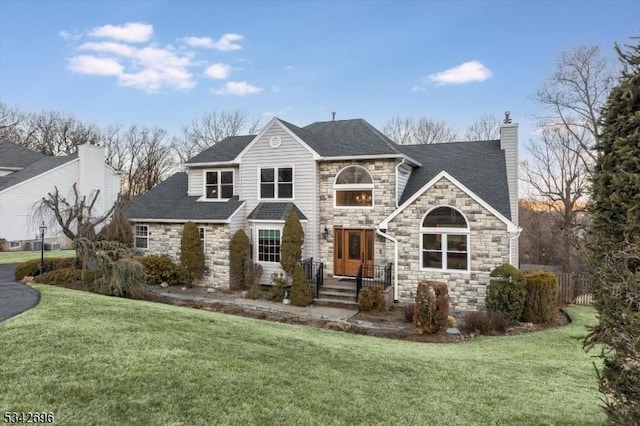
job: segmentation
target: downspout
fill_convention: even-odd
[[[398,264],[399,256],[398,247],[398,243],[397,239],[388,235],[384,232],[378,227],[376,230],[377,235],[379,235],[393,242],[394,244],[394,277],[393,281],[394,291],[394,303],[398,303]]]
[[[512,259],[513,243],[514,239],[518,238],[520,235],[523,228],[519,227],[518,226],[517,232],[511,237],[509,237],[509,257],[511,261],[511,257]],[[519,268],[519,259],[515,261],[517,261],[517,265],[512,265]]]

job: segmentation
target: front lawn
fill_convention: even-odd
[[[0,355],[0,411],[51,411],[60,424],[152,424],[156,425],[241,424],[466,424],[599,425],[606,423],[597,392],[592,356],[581,349],[586,324],[595,323],[595,310],[581,306],[569,309],[574,321],[566,327],[508,337],[481,337],[462,344],[430,344],[396,341],[292,325],[274,323],[173,306],[109,297],[37,284],[43,298],[36,308],[0,324],[3,345]]]
[[[15,251],[11,252],[0,252],[0,264],[4,264],[19,263],[29,260],[36,259],[40,259],[41,255],[41,251]],[[44,258],[55,257],[75,257],[75,250],[55,250],[53,251],[44,251]]]

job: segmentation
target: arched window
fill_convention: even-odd
[[[373,179],[367,170],[360,166],[348,166],[338,173],[334,184],[335,196],[335,206],[342,207],[368,207],[373,206]]]
[[[422,269],[456,270],[469,271],[469,228],[467,220],[462,213],[452,207],[441,206],[431,210],[424,217],[420,231],[421,265]]]

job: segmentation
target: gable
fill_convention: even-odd
[[[277,118],[273,118],[253,139],[237,156],[238,161],[242,162],[246,156],[257,151],[268,151],[270,156],[282,157],[283,153],[289,150],[300,151],[296,146],[300,147],[314,159],[319,158],[319,155],[302,139],[289,127],[294,125],[285,125],[282,121]]]
[[[510,220],[498,211],[483,199],[476,194],[445,171],[442,171],[424,185],[421,189],[417,191],[401,205],[390,215],[379,224],[380,229],[387,229],[390,222],[403,211],[410,206],[419,198],[438,184],[442,180],[446,180],[452,184],[466,195],[488,211],[494,216],[502,222],[507,225],[508,232],[513,233],[518,232],[518,227]]]

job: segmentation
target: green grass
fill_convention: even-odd
[[[586,326],[595,322],[595,310],[581,306],[569,309],[574,321],[566,327],[508,337],[480,337],[461,344],[431,344],[404,342],[262,321],[166,305],[114,298],[37,284],[43,298],[36,308],[0,324],[0,336],[3,346],[0,355],[0,411],[52,411],[60,424],[150,424],[154,425],[245,424],[323,424],[552,425],[606,425],[597,390],[592,355],[581,350]]]
[[[42,256],[40,251],[15,251],[13,252],[0,252],[0,264],[19,263],[29,260],[38,259]],[[55,257],[75,257],[75,250],[56,250],[54,251],[44,251],[44,258]]]

